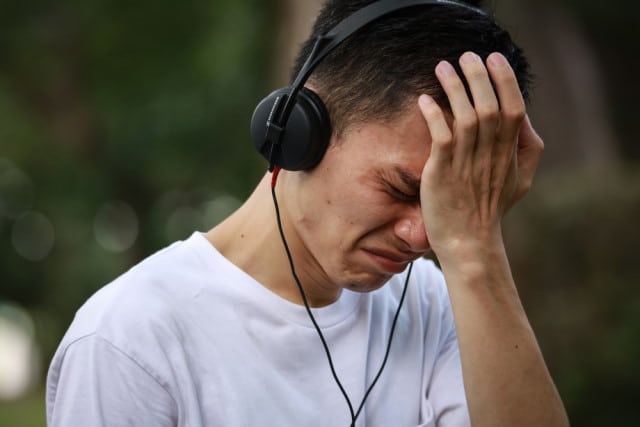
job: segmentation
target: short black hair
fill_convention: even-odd
[[[453,4],[442,3],[434,5],[421,5],[398,10],[371,23],[351,36],[324,58],[310,76],[308,82],[322,98],[329,112],[334,132],[339,133],[352,123],[391,120],[406,108],[411,99],[423,93],[429,94],[446,110],[450,109],[447,98],[433,72],[440,60],[447,60],[461,73],[457,60],[465,51],[473,51],[485,59],[492,52],[502,52],[514,69],[523,97],[528,101],[531,78],[530,67],[521,50],[512,40],[508,32],[497,23],[493,15]],[[373,0],[326,0],[317,17],[310,36],[301,46],[292,70],[291,81],[294,80],[309,54],[317,36],[324,34],[349,15],[373,2]],[[479,1],[465,3],[480,7]]]

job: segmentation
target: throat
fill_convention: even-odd
[[[270,291],[284,299],[296,304],[304,305],[303,297],[291,267],[277,224],[275,211],[269,194],[268,200],[259,200],[254,193],[245,204],[224,221],[206,233],[205,237],[224,257]],[[292,256],[294,268],[310,307],[320,307],[328,305],[336,301],[340,295],[340,288],[331,284],[326,275],[301,242],[295,238],[295,232],[288,226],[284,218],[284,233]],[[254,212],[263,212],[258,217]]]
[[[323,307],[332,304],[340,297],[341,289],[334,285],[327,285],[328,281],[313,279],[319,276],[324,278],[324,274],[309,274],[314,268],[308,268],[306,263],[298,257],[293,259],[293,270],[288,258],[279,234],[269,236],[252,234],[248,231],[236,233],[233,242],[221,243],[214,229],[206,235],[211,244],[226,258],[237,267],[242,270],[265,288],[286,300],[299,305],[303,305],[305,297],[309,306],[315,308]]]

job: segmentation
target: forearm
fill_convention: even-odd
[[[459,343],[465,388],[473,427],[492,426],[543,426],[548,427],[569,425],[562,403],[544,362],[541,352],[518,296],[501,239],[494,242],[457,247],[454,254],[443,254],[440,261],[448,285],[454,313]]]

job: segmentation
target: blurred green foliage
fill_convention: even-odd
[[[45,356],[49,357],[76,309],[92,292],[144,256],[192,230],[208,228],[215,219],[203,217],[204,205],[222,194],[243,199],[263,169],[261,163],[251,150],[247,127],[254,105],[266,91],[269,75],[270,40],[266,36],[272,18],[266,3],[259,1],[191,1],[178,4],[146,1],[79,1],[60,2],[3,2],[0,8],[0,172],[4,190],[2,203],[19,203],[9,215],[0,216],[0,298],[24,305],[35,317]],[[132,207],[138,227],[136,243],[126,251],[108,251],[95,240],[96,215],[105,202],[120,201]],[[50,221],[56,234],[53,248],[46,258],[34,262],[15,253],[15,227],[20,216],[30,211],[39,212]],[[168,216],[178,209],[193,213],[188,224],[177,219],[178,227],[167,231]],[[23,177],[21,186],[6,177],[17,172]]]
[[[44,389],[38,389],[35,393],[31,393],[18,401],[14,402],[4,402],[0,401],[0,427],[42,427],[46,425],[45,407],[44,400],[45,398]]]
[[[248,124],[254,105],[269,88],[271,41],[265,35],[273,22],[267,3],[258,0],[204,2],[99,1],[1,2],[0,7],[0,302],[18,303],[31,314],[42,357],[41,383],[52,354],[76,310],[93,292],[148,254],[177,239],[185,238],[194,229],[206,230],[224,214],[224,209],[207,209],[215,200],[245,197],[265,167],[250,147]],[[125,250],[111,251],[96,240],[97,215],[105,204],[116,201],[127,205],[134,211],[137,233],[134,245]],[[30,260],[16,251],[16,226],[32,211],[47,217],[56,235],[51,250],[44,259]],[[20,401],[0,404],[0,426],[44,426],[44,398],[42,388]],[[117,233],[117,217],[109,229]],[[38,240],[37,230],[27,237]]]

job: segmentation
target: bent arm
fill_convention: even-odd
[[[510,269],[502,237],[501,220],[508,209],[528,191],[543,146],[542,141],[530,126],[514,73],[504,57],[498,53],[490,55],[485,65],[478,56],[469,52],[461,57],[460,66],[469,85],[471,98],[467,94],[462,81],[450,64],[443,62],[436,67],[436,74],[450,102],[452,113],[448,117],[428,95],[421,95],[419,103],[431,136],[431,152],[423,171],[421,186],[421,207],[429,241],[440,262],[449,290],[458,336],[465,389],[472,423],[475,427],[490,426],[540,426],[551,427],[568,425],[567,417],[519,298]]]
[[[465,258],[469,251],[473,252],[465,263],[446,261],[440,263],[448,284],[456,325],[465,387],[471,420],[474,426],[564,426],[568,424],[562,403],[547,369],[539,347],[519,299],[502,242],[488,243],[481,251],[476,248],[459,248],[460,253],[450,255]]]

